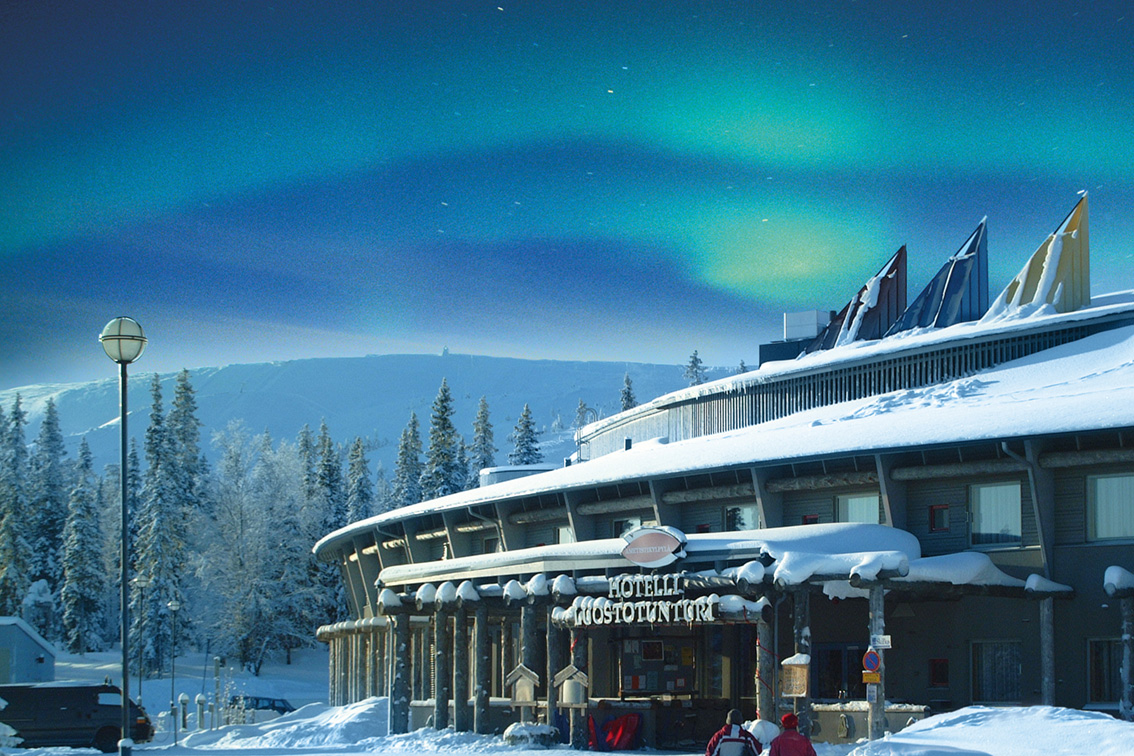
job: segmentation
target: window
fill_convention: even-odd
[[[843,522],[878,523],[880,521],[879,514],[880,496],[873,494],[864,494],[842,495],[837,497],[837,522]]]
[[[725,507],[725,531],[737,531],[758,529],[759,525],[758,508],[755,504],[751,505]]]
[[[614,537],[620,537],[630,530],[642,525],[642,521],[639,516],[634,518],[630,518],[614,520],[613,525],[613,533]]]
[[[493,536],[484,538],[482,544],[482,554],[491,554],[500,551],[500,541],[498,537]]]
[[[556,532],[556,543],[562,544],[575,543],[576,540],[573,529],[568,525],[562,525],[557,527]]]
[[[929,660],[929,687],[949,687],[949,667],[947,659],[938,658]]]
[[[814,697],[829,699],[865,699],[866,687],[862,680],[862,657],[867,649],[859,645],[835,644],[815,644],[812,649],[812,688]]]
[[[1119,639],[1088,640],[1088,673],[1089,701],[1093,703],[1111,703],[1118,702],[1122,695],[1121,669],[1123,653],[1122,643]]]
[[[801,523],[805,525],[814,524],[819,524],[820,519],[818,514],[809,514],[802,516]]]
[[[972,485],[970,491],[970,502],[972,519],[970,536],[972,545],[979,546],[1019,545],[1022,539],[1021,516],[1021,489],[1019,481],[1007,483]]]
[[[1087,491],[1088,540],[1098,540],[1134,538],[1134,475],[1089,476]]]
[[[1015,703],[1021,700],[1020,678],[1022,671],[1020,645],[1019,641],[993,641],[989,642],[972,642],[972,695],[974,703]]]
[[[949,530],[949,509],[948,505],[932,505],[929,509],[929,526],[930,532],[944,532]]]

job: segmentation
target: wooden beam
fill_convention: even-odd
[[[833,488],[872,485],[878,484],[878,475],[876,470],[869,471],[858,471],[825,475],[805,476],[769,480],[766,484],[766,490],[770,493],[776,493],[792,491],[820,490]]]

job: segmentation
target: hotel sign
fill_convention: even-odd
[[[681,576],[676,574],[660,575],[633,574],[610,577],[608,598],[577,606],[575,624],[579,626],[597,626],[619,624],[687,624],[710,623],[718,619],[718,603],[707,599],[685,599]]]
[[[643,526],[632,529],[622,536],[626,543],[621,552],[622,556],[635,564],[649,568],[656,568],[666,566],[685,556],[684,547],[686,542],[684,534],[672,528],[662,528]]]

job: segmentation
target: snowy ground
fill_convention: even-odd
[[[244,673],[222,675],[221,684],[226,696],[235,693],[286,698],[299,708],[295,712],[261,724],[232,725],[212,730],[184,732],[174,747],[167,716],[156,711],[168,706],[171,687],[169,678],[144,681],[143,700],[160,730],[153,742],[135,747],[137,752],[159,751],[167,756],[185,756],[199,752],[222,756],[229,752],[243,756],[283,756],[300,751],[311,756],[349,756],[356,754],[438,753],[464,755],[537,756],[547,750],[505,746],[501,738],[425,730],[398,736],[386,736],[387,714],[385,699],[372,699],[340,708],[325,705],[327,660],[322,650],[299,653],[295,665],[267,664],[259,678]],[[1104,714],[1046,707],[1016,708],[969,707],[958,711],[931,717],[881,741],[840,746],[816,744],[817,756],[1089,756],[1131,756],[1134,752],[1134,725]],[[101,680],[108,675],[117,680],[120,659],[111,654],[92,654],[85,657],[60,656],[56,666],[57,679]],[[178,659],[175,693],[187,693],[192,701],[199,692],[211,693],[216,685],[212,667],[201,654]],[[73,749],[1,750],[9,756],[65,756],[98,752]],[[554,748],[565,756],[573,751],[565,746]]]

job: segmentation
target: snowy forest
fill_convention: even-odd
[[[368,439],[335,440],[325,422],[316,430],[305,424],[293,440],[252,433],[239,419],[211,435],[211,455],[205,451],[190,372],[180,372],[167,411],[159,375],[151,382],[149,416],[141,451],[132,443],[127,456],[131,645],[141,644],[140,671],[148,677],[169,667],[175,637],[179,653],[190,647],[231,659],[256,673],[267,657],[290,658],[291,650],[313,644],[316,627],[345,618],[345,603],[336,567],[315,561],[311,547],[321,537],[351,521],[477,486],[479,470],[500,464],[487,400],[481,397],[469,440],[453,425],[453,397],[444,378],[425,421],[412,414],[400,437],[392,475],[368,460]],[[36,439],[26,439],[27,416],[18,394],[9,408],[0,407],[0,616],[21,616],[48,640],[73,653],[106,650],[118,641],[122,472],[116,463],[96,472],[85,437],[75,459],[68,458],[55,404],[49,399]],[[526,404],[508,438],[507,465],[535,464],[542,461],[536,424]],[[623,410],[636,404],[628,373],[619,399]],[[589,410],[580,399],[576,423],[583,423]]]

